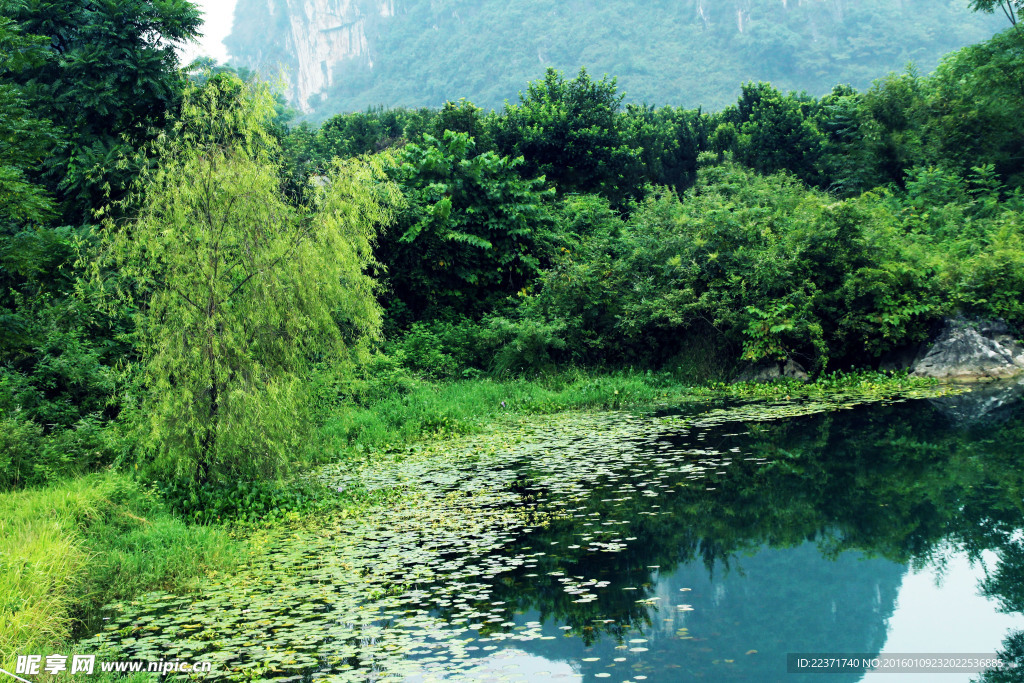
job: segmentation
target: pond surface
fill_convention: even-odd
[[[385,468],[359,474],[325,470],[321,476],[335,486],[408,487],[410,500],[358,525],[325,521],[322,529],[280,539],[252,566],[196,596],[150,595],[112,611],[109,629],[82,645],[110,648],[124,658],[214,661],[214,677],[290,680],[523,681],[826,681],[893,680],[880,673],[787,674],[788,654],[965,654],[1024,653],[1024,558],[1024,416],[1017,386],[992,387],[969,395],[865,404],[850,396],[828,401],[700,407],[658,414],[572,414],[509,424],[491,435],[410,450]],[[1002,681],[998,673],[900,674],[899,681]]]

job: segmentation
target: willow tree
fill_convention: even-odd
[[[156,473],[195,484],[230,479],[280,476],[304,445],[310,421],[309,375],[314,362],[355,363],[379,332],[381,317],[375,294],[372,247],[376,226],[388,219],[387,186],[369,162],[336,162],[308,206],[292,206],[281,191],[274,139],[265,132],[274,111],[274,100],[265,87],[248,85],[224,75],[188,92],[173,134],[158,142],[159,165],[140,184],[135,217],[128,225],[108,226],[110,256],[117,267],[121,297],[138,307],[136,343],[141,353],[142,394],[137,415],[141,448],[152,456]]]

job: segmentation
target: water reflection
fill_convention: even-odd
[[[222,676],[305,681],[330,675],[341,680],[578,680],[582,681],[795,680],[856,681],[872,675],[787,675],[788,652],[992,652],[1003,644],[1010,658],[1024,656],[1024,616],[1024,468],[1020,467],[1024,425],[1017,389],[997,387],[968,400],[918,401],[821,412],[821,405],[738,406],[733,412],[646,416],[563,416],[474,442],[396,464],[397,470],[366,473],[367,486],[416,481],[420,493],[408,508],[381,510],[379,519],[281,540],[245,575],[211,587],[200,599],[162,596],[130,606],[99,639],[129,656],[214,658]],[[1012,680],[992,674],[985,683]]]
[[[686,564],[670,572],[656,572],[649,593],[657,601],[648,611],[649,621],[625,632],[621,641],[605,637],[587,646],[581,639],[560,637],[550,641],[535,640],[519,647],[550,659],[580,661],[584,680],[597,680],[598,673],[610,673],[613,680],[623,680],[676,681],[696,679],[770,681],[785,678],[787,652],[879,652],[885,640],[885,623],[892,613],[904,566],[882,559],[870,560],[855,552],[846,552],[826,561],[812,542],[792,548],[774,549],[765,547],[736,561],[730,570],[712,575],[700,564]],[[832,680],[855,680],[860,677],[839,677]]]
[[[577,661],[584,679],[670,681],[693,680],[783,680],[788,652],[902,653],[993,653],[1011,628],[1024,626],[1020,612],[1024,610],[1024,547],[1017,533],[1024,519],[1020,459],[1024,433],[1020,404],[992,401],[992,391],[982,393],[976,403],[919,401],[768,423],[749,422],[741,431],[735,425],[673,435],[673,445],[729,453],[729,465],[716,470],[713,486],[679,486],[674,494],[661,497],[657,516],[639,515],[644,500],[614,501],[622,489],[616,480],[595,488],[585,508],[524,540],[530,547],[567,546],[580,537],[580,518],[630,520],[620,534],[637,539],[624,552],[573,557],[549,552],[540,567],[566,576],[519,576],[494,586],[497,597],[544,624],[550,640],[534,640],[516,646],[554,661]],[[564,591],[565,577],[608,582],[595,602],[575,603]],[[902,674],[901,681],[931,680],[931,676]],[[648,640],[636,654],[630,644],[639,637]],[[973,676],[948,674],[942,680],[970,680]],[[864,676],[832,676],[826,680],[862,680]]]

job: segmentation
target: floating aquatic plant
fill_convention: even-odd
[[[453,442],[422,444],[357,473],[329,466],[315,475],[330,486],[406,490],[402,503],[377,509],[359,522],[326,519],[315,528],[281,534],[238,575],[209,582],[201,595],[185,597],[159,593],[110,607],[110,625],[81,647],[106,648],[123,658],[188,659],[214,662],[214,679],[257,675],[262,679],[290,679],[315,673],[340,681],[445,679],[475,675],[489,654],[512,643],[552,639],[537,621],[521,624],[522,595],[538,593],[559,613],[569,615],[562,637],[581,637],[587,645],[606,634],[633,658],[647,653],[647,638],[637,637],[661,609],[680,616],[693,609],[689,604],[669,604],[649,591],[662,565],[644,564],[627,571],[618,585],[603,576],[575,573],[583,558],[614,558],[651,535],[661,516],[672,514],[667,500],[696,486],[703,496],[716,494],[713,484],[736,467],[759,468],[771,463],[737,445],[748,430],[742,426],[834,410],[865,401],[864,397],[846,396],[835,399],[738,405],[685,416],[618,413],[564,415],[505,423],[491,433]]]

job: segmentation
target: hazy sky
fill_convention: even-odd
[[[204,24],[201,30],[203,34],[198,44],[189,45],[182,52],[182,59],[185,64],[199,56],[211,56],[222,62],[226,61],[227,53],[222,41],[230,32],[236,0],[191,0],[204,14]]]

